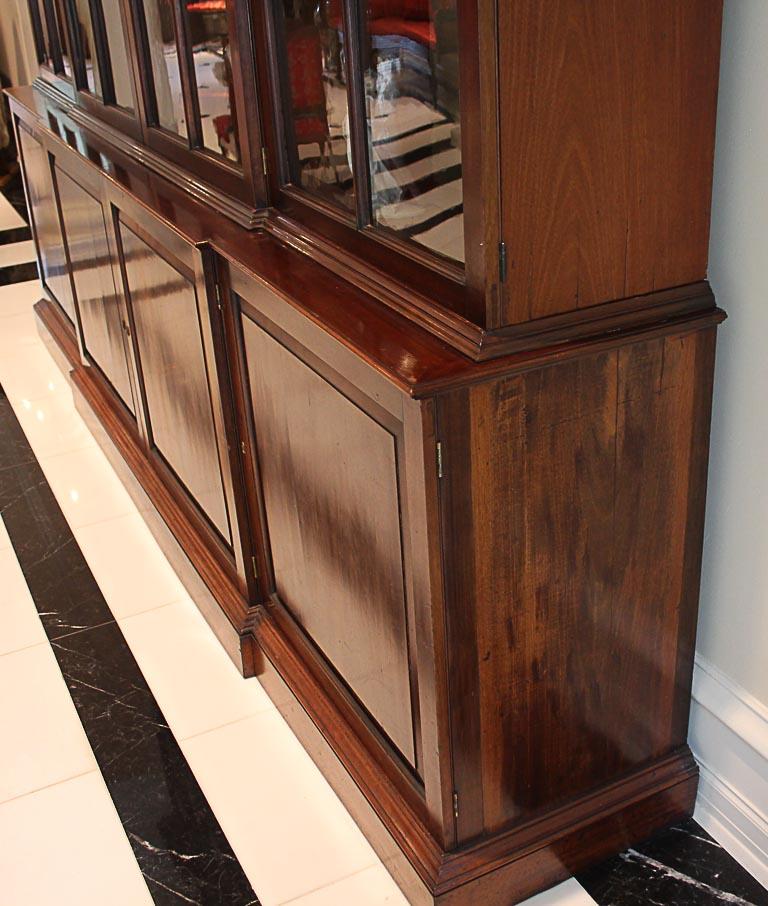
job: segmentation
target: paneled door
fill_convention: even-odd
[[[399,482],[397,425],[383,423],[359,400],[352,399],[254,321],[243,316],[243,336],[249,376],[256,443],[276,595],[364,708],[411,766],[416,765],[405,584]]]
[[[186,263],[176,257],[170,249],[163,248],[136,224],[128,224],[122,215],[117,215],[116,224],[120,245],[126,293],[133,319],[136,347],[146,407],[146,428],[149,443],[163,459],[228,546],[232,546],[232,535],[219,455],[212,399],[209,384],[209,364],[206,359],[194,274]]]
[[[66,254],[59,219],[58,209],[49,154],[41,144],[24,126],[20,125],[18,130],[33,228],[38,250],[42,281],[49,294],[53,297],[72,322],[76,323],[75,304],[67,265]]]
[[[116,290],[102,204],[86,189],[57,167],[56,174],[61,202],[62,223],[70,258],[73,278],[81,320],[84,350],[87,357],[98,366],[131,412],[135,411],[127,356],[125,329],[127,325],[120,298]]]

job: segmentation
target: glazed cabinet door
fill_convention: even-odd
[[[86,361],[97,366],[131,412],[135,414],[134,393],[131,382],[126,332],[127,322],[121,298],[117,293],[112,266],[113,262],[101,201],[98,197],[98,185],[87,189],[57,165],[55,173],[61,202],[62,226],[71,265],[71,272],[78,305],[82,335],[82,352]]]
[[[41,281],[49,294],[60,306],[72,322],[76,322],[75,305],[59,218],[59,210],[54,183],[51,159],[48,150],[19,122],[18,133],[28,201],[37,249]]]

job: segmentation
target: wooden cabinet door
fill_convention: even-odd
[[[68,249],[81,323],[84,351],[87,357],[99,367],[131,412],[135,411],[125,342],[124,315],[114,281],[110,251],[101,202],[72,178],[57,167],[56,177],[61,203],[62,224]]]
[[[194,272],[169,249],[163,249],[142,228],[118,215],[117,225],[126,295],[131,310],[145,408],[144,417],[148,444],[159,454],[230,548],[233,541],[222,470],[214,409]]]
[[[244,316],[243,330],[264,506],[270,544],[275,593],[386,736],[413,767],[416,762],[403,550],[397,427],[359,397],[354,400],[255,322]]]
[[[60,306],[72,322],[76,323],[75,304],[69,275],[65,248],[59,219],[58,206],[54,185],[50,157],[45,149],[21,123],[18,131],[31,216],[37,247],[41,281],[50,295]]]

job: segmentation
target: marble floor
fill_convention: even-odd
[[[155,542],[138,511],[74,408],[70,388],[37,335],[31,306],[43,294],[38,280],[10,281],[0,287],[0,719],[0,903],[4,906],[85,906],[157,904],[339,906],[406,906],[405,900],[372,849],[254,678],[243,681],[221,648]],[[586,906],[590,904],[768,904],[768,893],[693,819],[661,833],[645,843],[528,901],[527,906]],[[0,272],[30,264],[29,236],[13,217],[20,208],[0,205]]]

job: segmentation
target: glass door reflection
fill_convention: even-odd
[[[459,30],[456,0],[359,0],[366,38],[361,52],[365,68],[365,91],[368,125],[368,146],[373,222],[455,261],[464,262],[463,200],[459,82]]]

